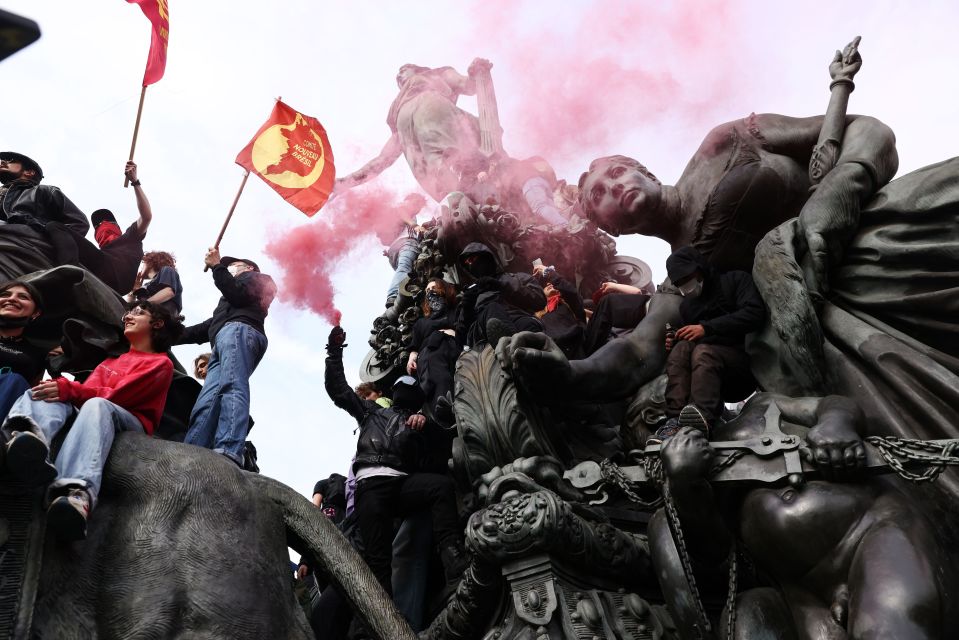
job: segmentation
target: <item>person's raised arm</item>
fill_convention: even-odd
[[[130,161],[126,163],[124,172],[134,189],[139,216],[136,223],[140,236],[145,236],[153,217],[151,206],[143,190],[138,176],[136,163]]]
[[[345,345],[346,333],[340,326],[334,326],[329,335],[328,342],[326,346],[327,354],[324,376],[325,388],[330,398],[336,406],[346,411],[359,422],[367,412],[366,401],[360,398],[349,385],[346,379],[343,366],[342,353]]]

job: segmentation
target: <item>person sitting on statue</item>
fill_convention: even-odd
[[[56,480],[49,491],[54,498],[47,511],[47,526],[63,540],[85,539],[88,518],[97,501],[105,466],[116,432],[129,431],[151,435],[160,420],[173,374],[173,365],[165,353],[182,329],[182,325],[159,305],[143,301],[134,305],[123,317],[124,335],[130,343],[130,350],[119,357],[104,360],[83,383],[60,378],[41,382],[23,394],[11,409],[2,427],[6,453],[6,465],[15,477],[28,484],[45,483]],[[49,445],[72,417],[73,423],[57,455],[55,466],[49,462]]]
[[[173,315],[180,315],[182,311],[182,287],[176,265],[175,257],[170,253],[162,251],[152,251],[142,255],[142,268],[137,275],[131,295],[134,300],[146,300],[164,305]]]
[[[630,331],[636,328],[645,316],[653,288],[651,284],[645,289],[613,281],[606,281],[593,295],[594,307],[588,323],[584,340],[584,357],[589,356],[607,343],[613,336],[614,330],[625,330]]]
[[[53,221],[47,228],[58,231],[57,249],[62,264],[81,265],[120,295],[126,295],[134,288],[139,265],[144,253],[142,244],[153,217],[152,210],[138,178],[137,165],[127,161],[124,173],[131,180],[138,210],[138,219],[123,232],[113,213],[107,209],[99,209],[91,215],[97,246],[69,227]]]
[[[43,171],[36,161],[20,153],[7,151],[0,153],[0,257],[0,279],[17,278],[28,273],[64,264],[76,263],[76,250],[72,237],[83,237],[91,227],[87,218],[56,186],[40,184],[44,177]]]
[[[455,364],[463,346],[457,337],[455,329],[457,295],[454,285],[439,278],[433,278],[427,283],[421,307],[422,316],[414,322],[406,369],[408,374],[415,377],[426,398],[426,404],[432,417],[445,427],[453,423],[452,406],[452,396]]]
[[[547,301],[542,287],[532,275],[524,273],[505,273],[499,266],[495,256],[487,245],[474,242],[467,245],[460,255],[459,261],[462,269],[475,281],[464,289],[456,331],[466,345],[471,347],[488,342],[495,345],[499,338],[521,331],[542,331],[542,324],[533,314],[547,306]]]
[[[742,271],[717,272],[694,247],[683,247],[671,254],[665,262],[668,276],[684,298],[679,310],[681,319],[674,336],[666,335],[666,422],[654,436],[660,441],[671,436],[678,430],[680,413],[689,404],[689,409],[684,415],[695,415],[695,425],[707,434],[721,415],[724,401],[740,401],[756,388],[750,369],[750,361],[745,349],[745,336],[762,327],[765,316],[764,303],[749,274]]]
[[[393,386],[393,406],[388,408],[360,398],[346,382],[342,359],[346,335],[341,327],[335,326],[330,333],[327,348],[325,387],[334,404],[349,413],[359,425],[356,456],[353,465],[357,484],[354,497],[355,509],[365,547],[362,554],[382,587],[389,593],[393,593],[391,578],[391,548],[394,517],[407,515],[428,508],[432,514],[433,537],[439,550],[447,582],[458,582],[468,563],[462,544],[462,533],[458,521],[453,482],[448,475],[420,472],[414,467],[416,455],[414,438],[417,431],[425,426],[427,418],[418,412],[423,403],[423,395],[412,377],[402,376]]]
[[[662,238],[675,250],[690,245],[697,249],[713,269],[752,271],[754,250],[766,233],[798,215],[796,244],[810,247],[808,272],[822,274],[810,288],[825,284],[827,256],[822,250],[827,240],[837,247],[867,200],[892,178],[898,166],[894,133],[874,117],[839,114],[841,150],[834,166],[812,191],[808,168],[821,133],[833,134],[837,118],[831,102],[828,116],[798,118],[772,114],[753,115],[715,127],[705,138],[675,186],[663,185],[642,163],[619,154],[594,160],[579,181],[580,204],[586,216],[611,235],[634,233]],[[540,334],[519,334],[503,347],[501,362],[524,379],[531,390],[602,402],[625,398],[661,372],[665,361],[664,340],[666,323],[677,324],[679,299],[671,295],[654,295],[644,320],[627,339],[610,342],[586,359],[570,362]],[[849,48],[829,66],[835,92],[849,92],[852,76],[862,63]],[[815,317],[798,311],[788,320],[790,335],[798,339],[810,333],[803,326],[819,326]],[[781,274],[776,282],[784,288],[802,284],[802,273],[784,279]],[[769,307],[770,314],[782,314],[781,309]],[[828,264],[835,264],[839,255],[831,255]],[[778,244],[782,256],[788,244]]]
[[[38,290],[31,284],[21,279],[0,285],[0,420],[5,419],[14,402],[28,389],[39,382],[45,369],[47,350],[31,344],[26,333],[31,323],[41,316],[43,308],[42,298]]]
[[[543,291],[547,301],[546,306],[535,314],[542,324],[544,333],[552,338],[568,358],[575,359],[583,357],[583,340],[587,319],[582,299],[574,285],[563,277],[552,267],[534,263],[533,276],[542,283]]]
[[[952,638],[959,618],[954,602],[957,569],[950,551],[917,501],[906,496],[895,479],[865,476],[863,467],[867,457],[861,434],[865,423],[859,406],[847,397],[799,398],[763,393],[753,397],[737,418],[716,428],[717,441],[756,441],[772,428],[805,440],[800,451],[818,478],[791,477],[777,486],[762,475],[764,468],[781,475],[783,458],[748,455],[735,465],[751,464],[756,476],[737,474],[735,482],[710,481],[718,456],[701,430],[685,427],[664,444],[660,457],[686,547],[696,572],[726,573],[731,549],[735,546],[748,557],[760,582],[735,596],[734,626],[736,638],[877,638],[925,640]],[[654,566],[663,568],[664,597],[685,638],[700,617],[691,606],[693,595],[682,585],[682,576],[671,575],[680,565],[665,516],[661,510],[650,522],[649,541]]]

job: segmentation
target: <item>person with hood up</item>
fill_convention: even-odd
[[[424,401],[423,394],[411,376],[402,376],[393,385],[393,407],[384,407],[373,401],[360,398],[347,383],[342,360],[346,334],[340,326],[334,326],[330,333],[326,348],[325,389],[335,405],[348,412],[359,424],[359,433],[353,469],[356,479],[354,507],[364,545],[362,556],[385,591],[392,596],[392,566],[393,518],[429,509],[432,516],[433,538],[437,543],[447,583],[457,582],[469,564],[462,544],[453,481],[448,475],[419,472],[415,466],[415,433],[425,426],[427,418],[418,412]]]
[[[707,433],[722,412],[724,399],[730,401],[741,400],[756,388],[745,347],[745,336],[760,329],[765,319],[765,306],[750,274],[743,271],[718,272],[711,268],[701,253],[691,245],[677,250],[666,259],[668,277],[684,297],[680,310],[682,324],[673,337],[667,333],[666,344],[667,351],[666,421],[655,435],[660,441],[675,434],[681,426],[693,426]]]
[[[491,249],[483,243],[474,242],[467,245],[461,254],[459,261],[462,268],[475,281],[464,289],[457,332],[462,336],[467,346],[471,347],[488,342],[495,347],[498,338],[521,331],[543,332],[543,326],[534,314],[547,306],[547,299],[542,286],[532,275],[524,273],[506,273],[502,271]]]

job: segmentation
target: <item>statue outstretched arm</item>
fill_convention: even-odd
[[[330,199],[354,187],[373,179],[393,164],[402,154],[402,148],[398,134],[394,132],[378,155],[358,170],[346,176],[336,179],[334,189],[331,195]]]
[[[496,352],[501,365],[515,376],[534,394],[544,399],[551,397],[568,401],[581,401],[605,402],[621,399],[635,393],[640,386],[660,373],[665,362],[665,324],[670,323],[676,325],[679,321],[678,311],[682,298],[676,295],[660,294],[653,296],[647,316],[627,338],[612,341],[586,359],[569,361],[555,343],[545,334],[523,332],[500,342]]]

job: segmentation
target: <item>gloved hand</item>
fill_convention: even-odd
[[[328,342],[326,348],[328,355],[333,356],[340,356],[344,347],[348,346],[345,342],[346,338],[346,334],[342,327],[338,325],[332,328],[328,338]]]

